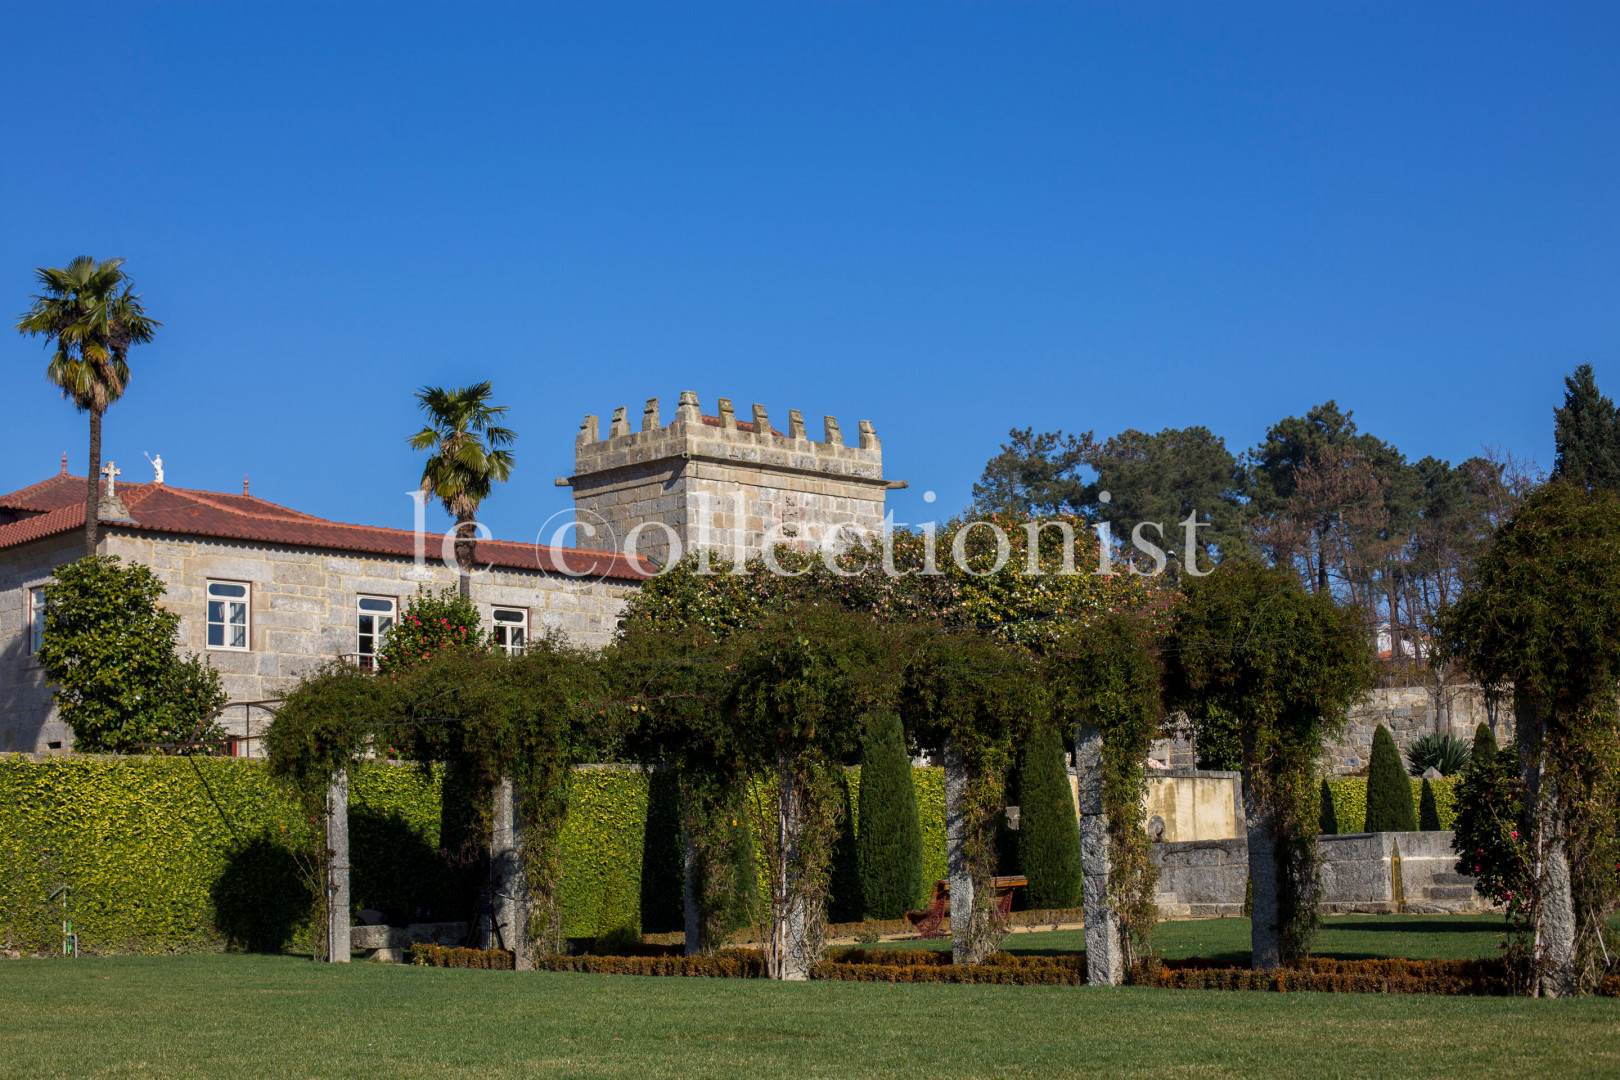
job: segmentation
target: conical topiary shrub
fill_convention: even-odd
[[[1337,835],[1339,830],[1333,796],[1326,778],[1321,781],[1320,798],[1319,833],[1323,835]]]
[[[1020,818],[1016,844],[1020,871],[1028,879],[1024,904],[1028,909],[1065,908],[1079,905],[1082,893],[1080,838],[1076,808],[1065,765],[1065,749],[1056,724],[1041,724],[1022,754],[1017,786],[1020,802]]]
[[[918,901],[921,890],[922,845],[915,790],[900,717],[891,711],[884,711],[869,717],[864,741],[856,841],[856,862],[860,882],[861,906],[867,919],[899,919]]]
[[[1470,763],[1481,768],[1486,768],[1493,764],[1498,751],[1498,746],[1492,730],[1489,724],[1481,722],[1476,729]]]
[[[1422,779],[1418,825],[1420,831],[1429,832],[1442,831],[1432,786],[1428,779]]]
[[[1368,832],[1399,831],[1416,831],[1417,823],[1410,785],[1400,754],[1387,728],[1380,724],[1374,733],[1366,796],[1366,822],[1364,829]]]

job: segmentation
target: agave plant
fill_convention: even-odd
[[[1467,765],[1471,757],[1472,747],[1467,741],[1456,739],[1449,734],[1431,733],[1413,742],[1407,751],[1408,769],[1412,776],[1420,776],[1431,766],[1436,768],[1444,777],[1460,773]]]

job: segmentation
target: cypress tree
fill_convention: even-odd
[[[1620,414],[1612,400],[1598,390],[1591,365],[1582,363],[1566,380],[1566,403],[1555,411],[1555,458],[1553,477],[1566,479],[1588,489],[1620,489]]]
[[[1481,722],[1476,729],[1470,761],[1470,766],[1488,767],[1493,763],[1498,751],[1497,741],[1489,724]]]
[[[1337,835],[1339,830],[1333,796],[1327,781],[1325,777],[1321,782],[1320,797],[1320,816],[1319,833],[1323,835]]]
[[[1434,795],[1429,779],[1423,779],[1421,785],[1421,792],[1419,814],[1419,830],[1424,832],[1441,831],[1441,827]]]
[[[1409,782],[1400,754],[1387,728],[1380,724],[1374,733],[1366,797],[1366,822],[1364,829],[1368,832],[1397,831],[1417,831],[1417,821]]]
[[[1025,904],[1030,909],[1075,907],[1080,901],[1082,889],[1080,837],[1076,807],[1064,765],[1065,751],[1057,726],[1052,723],[1041,724],[1023,753],[1018,780],[1020,816],[1017,844],[1019,868],[1027,880]]]
[[[898,919],[915,904],[921,891],[922,843],[912,771],[900,718],[894,712],[885,710],[868,717],[863,746],[863,764],[858,798],[859,816],[856,840],[856,863],[860,884],[861,906],[867,919]]]

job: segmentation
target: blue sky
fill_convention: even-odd
[[[256,494],[336,519],[409,527],[415,387],[492,379],[519,435],[519,470],[484,513],[498,536],[525,539],[568,499],[551,481],[569,472],[580,418],[695,390],[710,413],[718,397],[765,404],[780,424],[789,408],[877,425],[901,521],[958,508],[1011,425],[1097,431],[1205,424],[1241,451],[1276,420],[1331,397],[1410,456],[1465,457],[1492,443],[1551,464],[1551,413],[1569,369],[1590,361],[1606,389],[1619,392],[1620,7],[1524,5],[586,4],[77,5],[70,35],[50,5],[10,5],[0,48],[0,296],[11,316],[26,307],[33,266],[123,254],[162,335],[134,353],[131,391],[108,415],[105,452],[132,478],[150,478],[142,452],[163,453],[171,484]],[[61,452],[82,473],[87,425],[44,381],[41,343],[0,334],[9,429],[0,485],[10,491],[55,471]]]

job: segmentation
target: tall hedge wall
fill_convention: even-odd
[[[274,950],[308,942],[310,899],[295,862],[312,828],[259,762],[241,760],[0,755],[0,942],[31,950],[52,950],[60,940],[60,908],[44,899],[58,883],[72,884],[71,910],[84,952],[198,951],[231,947]],[[586,768],[575,772],[562,842],[564,878],[558,894],[566,935],[615,938],[681,928],[679,809],[672,775],[626,768]],[[443,772],[378,763],[359,768],[352,779],[350,820],[353,906],[380,908],[397,917],[466,917],[467,877],[439,855],[442,836],[455,846],[458,814],[443,798]],[[945,876],[943,770],[930,768],[914,770],[925,851],[924,882]],[[849,771],[851,803],[857,802],[859,771]]]
[[[1337,826],[1341,834],[1357,833],[1365,828],[1367,778],[1353,777],[1344,779],[1327,781],[1327,786],[1333,797]],[[1441,827],[1445,831],[1454,828],[1456,813],[1455,799],[1459,777],[1444,777],[1431,783]],[[1419,798],[1422,780],[1410,779],[1415,806]]]

